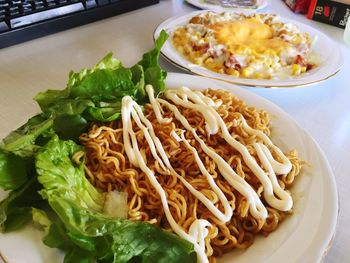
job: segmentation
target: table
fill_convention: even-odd
[[[37,92],[49,89],[61,89],[65,87],[69,70],[78,70],[84,67],[92,66],[109,51],[113,51],[118,58],[128,66],[137,62],[141,54],[153,47],[152,34],[157,25],[171,16],[184,14],[197,9],[179,0],[161,0],[159,4],[97,22],[0,50],[0,139],[25,121],[39,110],[35,103],[31,99]],[[336,41],[343,53],[344,63],[342,70],[335,76],[328,80],[315,86],[302,88],[273,90],[269,89],[254,89],[253,91],[275,103],[287,112],[314,137],[324,151],[334,172],[338,187],[340,203],[340,211],[336,235],[332,246],[325,259],[325,263],[335,263],[350,262],[350,150],[350,109],[349,105],[350,93],[349,85],[350,81],[350,47],[346,47],[342,38],[343,30],[331,26],[308,20],[304,16],[294,14],[286,7],[282,1],[270,0],[266,11],[276,12],[286,17],[311,25],[325,33]],[[162,59],[161,64],[167,71],[182,72]]]

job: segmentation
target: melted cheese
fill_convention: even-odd
[[[278,38],[274,37],[274,32],[273,28],[266,24],[262,22],[258,19],[253,17],[254,18],[243,19],[243,20],[219,22],[209,26],[214,32],[214,34],[219,43],[226,45],[231,52],[235,54],[238,48],[245,47],[251,48],[261,52],[268,50],[275,50],[288,46],[288,43]]]

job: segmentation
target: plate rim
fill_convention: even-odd
[[[253,9],[245,8],[227,8],[208,3],[204,3],[204,5],[201,5],[200,0],[185,0],[187,3],[198,8],[205,10],[210,10],[208,9],[216,10],[220,10],[224,11],[227,10],[227,11],[231,10],[235,10],[239,11],[240,10],[257,11],[267,7],[268,3],[268,1],[266,0],[257,0],[260,4],[257,5],[257,8]],[[208,5],[208,7],[204,6],[207,5]],[[213,7],[210,7],[211,6]]]
[[[235,78],[229,75],[214,72],[202,66],[194,64],[198,68],[208,71],[208,74],[196,71],[193,67],[187,67],[180,63],[193,63],[185,58],[175,50],[170,42],[170,37],[166,42],[175,54],[181,56],[181,61],[180,62],[176,61],[169,56],[172,54],[166,54],[163,47],[160,52],[165,59],[173,65],[181,69],[196,75],[233,84],[247,87],[264,88],[273,88],[277,89],[286,88],[308,87],[325,81],[336,75],[341,69],[344,63],[342,54],[340,48],[337,48],[336,43],[325,34],[309,25],[280,15],[272,12],[262,12],[266,14],[277,14],[284,21],[293,23],[299,27],[302,26],[315,32],[317,37],[320,35],[328,41],[331,46],[329,48],[334,47],[335,53],[332,57],[336,57],[335,62],[337,62],[335,67],[327,74],[316,80],[311,80],[300,83],[292,84],[281,84],[284,80],[278,80],[280,84],[265,84],[270,80],[262,79],[264,80],[255,79],[251,79],[253,81],[262,81],[262,84],[253,83],[249,83],[249,79],[243,78]],[[211,10],[198,10],[188,13],[170,17],[157,25],[153,31],[153,41],[155,42],[160,33],[160,31],[164,29],[166,31],[170,29],[166,27],[168,24],[179,19],[193,16],[199,14],[209,12],[214,12],[219,13],[219,11]],[[225,11],[231,13],[236,13],[239,11]],[[299,78],[290,79],[301,82]],[[226,77],[230,79],[225,79]]]

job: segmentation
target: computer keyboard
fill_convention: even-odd
[[[0,48],[6,47],[36,38],[53,33],[116,15],[157,3],[160,0],[0,0]]]

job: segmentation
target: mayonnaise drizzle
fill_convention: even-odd
[[[174,90],[165,91],[165,97],[174,104],[162,99],[154,97],[154,91],[152,86],[146,85],[146,91],[158,122],[167,124],[172,119],[163,117],[161,105],[165,106],[174,113],[174,117],[183,125],[186,130],[190,131],[203,150],[216,164],[221,174],[225,180],[248,200],[250,213],[257,219],[264,221],[267,216],[267,211],[254,189],[230,167],[228,163],[205,143],[198,135],[196,131],[178,109],[176,105],[196,110],[202,114],[205,120],[205,128],[209,135],[216,134],[220,129],[225,140],[242,155],[243,159],[260,181],[264,189],[264,197],[271,206],[281,210],[289,210],[292,205],[292,200],[289,194],[279,186],[276,174],[287,174],[291,168],[291,164],[287,157],[271,141],[265,134],[250,127],[241,115],[242,128],[248,133],[259,137],[264,143],[254,143],[253,146],[263,167],[261,168],[245,146],[234,139],[229,132],[223,120],[216,110],[223,102],[219,100],[215,102],[198,91],[193,91],[184,87]],[[212,202],[196,189],[174,170],[160,141],[154,131],[152,124],[144,115],[141,107],[129,96],[125,96],[122,100],[122,115],[124,148],[129,160],[133,165],[140,168],[147,176],[152,185],[160,196],[165,215],[173,231],[183,238],[194,244],[194,248],[197,253],[198,262],[208,262],[205,252],[205,238],[208,234],[208,228],[211,224],[206,220],[198,219],[193,222],[187,233],[178,225],[171,214],[165,191],[157,180],[154,173],[148,166],[138,146],[137,139],[132,127],[132,119],[143,133],[152,155],[163,170],[176,176],[193,195],[207,207],[209,211],[223,223],[227,222],[232,218],[233,209],[221,189],[217,186],[213,177],[206,169],[196,149],[185,138],[185,130],[178,129],[171,132],[171,136],[179,142],[183,143],[186,148],[191,151],[202,174],[207,180],[211,188],[217,195],[225,212],[220,211]],[[282,159],[282,164],[274,159],[269,148]]]
[[[283,159],[283,163],[279,163],[272,158],[272,154],[268,155],[273,159],[272,169],[278,167],[277,170],[271,169],[268,174],[262,169],[246,147],[235,139],[229,132],[222,118],[213,106],[207,104],[194,92],[188,88],[182,87],[178,89],[168,90],[164,93],[166,98],[176,104],[181,106],[199,111],[203,116],[207,124],[206,128],[209,134],[215,134],[220,127],[224,140],[240,153],[243,159],[247,165],[257,177],[263,186],[264,190],[263,194],[267,202],[273,207],[282,211],[290,210],[293,204],[290,194],[282,189],[278,184],[275,172],[280,172],[282,169],[285,173],[291,170],[292,166],[290,162],[284,155],[271,141],[265,134],[248,126],[242,115],[241,118],[243,127],[247,132],[255,135],[263,140],[266,144],[274,149],[276,153]],[[267,148],[262,153],[269,152]],[[185,127],[189,130],[193,130],[194,129]],[[263,155],[259,155],[260,160]]]
[[[198,136],[194,128],[191,127],[187,120],[180,112],[177,107],[173,105],[162,99],[158,99],[159,102],[167,106],[173,112],[175,116],[187,130],[191,131],[195,139],[200,143],[201,147],[206,154],[212,158],[215,163],[216,163],[221,174],[228,182],[232,186],[244,196],[245,196],[248,201],[250,205],[249,210],[254,217],[263,220],[265,220],[267,216],[267,211],[265,207],[262,203],[259,197],[252,187],[232,169],[230,165],[218,154],[213,150],[207,146],[203,140]]]
[[[171,166],[169,161],[166,156],[165,152],[161,145],[159,139],[155,136],[152,125],[143,114],[141,107],[127,95],[122,100],[122,112],[123,134],[123,139],[125,150],[130,162],[135,166],[140,168],[147,176],[152,185],[160,196],[165,215],[170,225],[174,232],[183,238],[194,244],[194,250],[196,250],[198,262],[206,263],[208,260],[205,253],[205,245],[204,240],[208,233],[207,227],[211,224],[205,219],[195,220],[191,225],[189,229],[189,233],[186,233],[176,222],[171,214],[165,192],[164,190],[157,180],[152,170],[147,165],[139,149],[135,133],[132,128],[131,116],[137,125],[143,132],[151,150],[152,155],[159,163],[163,168],[164,166],[163,161],[166,160],[169,164],[172,171],[175,171]],[[187,181],[177,174],[176,174],[179,179],[183,181],[185,185],[198,199],[203,200],[206,205],[210,204],[212,208],[216,209],[214,205],[202,194],[194,189]],[[160,149],[163,160],[157,154],[156,148]]]

